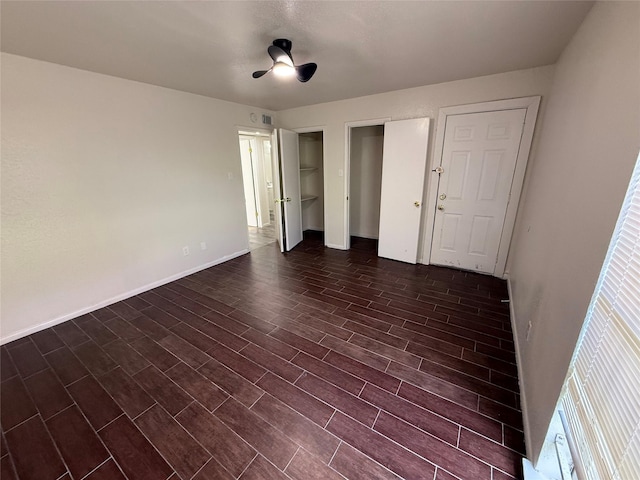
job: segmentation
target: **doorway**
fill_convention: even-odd
[[[401,120],[347,124],[347,175],[350,181],[346,184],[348,209],[345,215],[346,246],[350,249],[352,240],[364,238],[377,239],[378,255],[385,258],[415,264],[418,258],[423,193],[426,161],[428,148],[430,120],[426,117]]]
[[[275,225],[276,239],[282,252],[290,251],[306,237],[311,236],[324,242],[324,127],[311,127],[294,131],[278,128],[272,134],[274,166],[273,178],[275,201]]]
[[[377,245],[379,233],[381,187],[382,183],[382,165],[383,153],[384,125],[370,125],[350,128],[350,158],[348,199],[349,211],[349,234],[351,246],[365,243]],[[363,238],[370,241],[364,243]]]
[[[312,236],[319,238],[324,238],[324,178],[323,169],[324,165],[323,158],[324,152],[322,131],[298,133],[299,160],[300,164],[299,170],[300,180],[301,210],[303,237]]]
[[[377,249],[380,211],[380,203],[384,133],[384,124],[391,118],[380,118],[368,120],[349,122],[345,124],[345,169],[344,173],[346,198],[344,216],[345,220],[344,227],[345,236],[344,241],[344,247],[347,251],[358,244],[365,244],[370,248],[373,243]]]
[[[269,134],[258,132],[249,132],[239,131],[240,152],[245,200],[249,242],[249,248],[252,250],[276,242],[276,237],[274,215],[274,197],[271,140]]]

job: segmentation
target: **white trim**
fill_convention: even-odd
[[[523,428],[525,439],[525,448],[528,452],[528,449],[531,444],[531,431],[528,413],[526,393],[526,389],[524,383],[525,376],[521,370],[523,364],[517,327],[517,325],[511,280],[508,276],[506,279],[507,283],[509,303],[510,319],[515,348],[517,371],[518,373],[521,409],[523,418]]]
[[[328,244],[328,243],[324,245],[328,248],[329,248],[341,250],[347,250],[344,245],[330,244]]]
[[[274,127],[268,128],[270,127],[263,127],[249,126],[235,125],[236,129],[239,135],[252,135],[256,133],[254,132],[259,132],[260,136],[265,135],[270,136],[274,129]]]
[[[166,284],[200,271],[212,267],[243,255],[249,253],[249,249],[244,249],[219,258],[213,261],[170,276],[165,278],[145,285],[121,294],[93,305],[28,328],[1,338],[0,339],[0,345],[2,345],[37,332],[102,308]]]
[[[326,129],[326,126],[314,126],[310,127],[304,127],[292,129],[291,130],[297,133],[312,133],[322,131],[324,135],[324,133]]]
[[[436,140],[430,167],[429,168],[427,214],[424,226],[423,253],[423,264],[429,264],[431,252],[439,175],[430,171],[441,165],[446,121],[449,115],[456,115],[527,108],[525,121],[517,157],[515,170],[512,182],[511,197],[506,212],[501,236],[496,265],[493,276],[504,278],[507,259],[528,160],[532,142],[535,125],[541,98],[540,96],[518,98],[478,103],[474,104],[446,107],[440,109],[435,134]]]
[[[345,144],[344,167],[343,173],[344,179],[344,223],[343,227],[344,235],[344,246],[338,248],[345,250],[350,250],[350,211],[348,198],[350,193],[350,163],[351,129],[354,128],[370,126],[378,126],[383,125],[387,122],[391,121],[391,117],[384,117],[382,118],[345,122]]]

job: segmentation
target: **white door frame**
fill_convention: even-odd
[[[270,137],[270,136],[274,129],[272,127],[271,129],[256,127],[247,127],[236,125],[236,128],[238,135],[253,136],[266,136]]]
[[[386,122],[391,121],[391,117],[386,117],[382,118],[345,122],[345,152],[344,169],[343,173],[344,177],[344,190],[345,194],[343,198],[344,202],[344,238],[342,246],[332,245],[330,247],[348,250],[350,249],[350,206],[349,202],[350,188],[350,173],[351,131],[352,128],[384,125]]]
[[[444,136],[447,117],[451,115],[456,115],[518,109],[525,108],[527,110],[511,188],[510,200],[507,206],[504,224],[500,239],[496,267],[493,275],[500,278],[504,277],[508,254],[527,164],[531,147],[536,120],[541,98],[540,96],[519,98],[440,108],[435,135],[435,148],[428,171],[429,176],[427,190],[428,194],[423,245],[423,264],[429,264],[430,260],[436,209],[439,174],[434,171],[436,167],[441,166],[444,143]]]

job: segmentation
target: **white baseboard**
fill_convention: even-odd
[[[328,243],[324,245],[329,248],[342,250],[346,250],[346,248],[344,245],[328,244]]]
[[[506,277],[509,299],[510,320],[514,341],[520,393],[521,407],[523,418],[523,424],[527,457],[530,457],[531,453],[529,449],[531,448],[530,427],[527,405],[526,390],[524,387],[524,377],[522,374],[522,359],[520,346],[518,340],[519,338],[517,330],[517,326],[512,288],[510,278]]]
[[[93,305],[75,311],[17,332],[4,337],[0,338],[0,345],[2,345],[64,322],[94,311],[166,284],[200,271],[225,262],[243,255],[250,252],[247,248],[243,250],[224,256],[213,261],[170,276],[165,278],[117,295]]]

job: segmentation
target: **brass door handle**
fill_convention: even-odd
[[[437,206],[437,209],[441,211],[444,211],[444,205],[441,204]]]
[[[420,202],[416,201],[414,203],[415,208],[416,207],[420,207]]]

